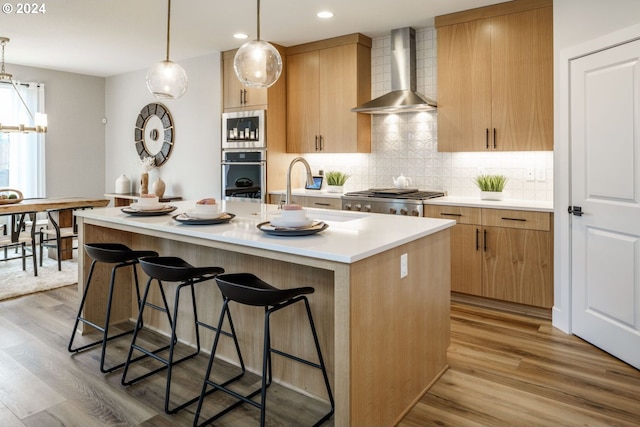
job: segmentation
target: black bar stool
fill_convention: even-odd
[[[225,313],[229,312],[228,304],[232,301],[247,305],[264,307],[265,311],[262,381],[261,387],[247,395],[242,395],[226,387],[231,381],[221,384],[211,381],[210,377],[217,347],[220,332],[216,333],[203,386],[194,420],[194,426],[205,425],[212,422],[226,414],[243,403],[247,403],[260,409],[260,426],[264,427],[265,422],[266,392],[272,381],[271,357],[272,353],[297,361],[321,370],[324,380],[331,408],[314,426],[318,426],[327,420],[333,415],[335,406],[326,369],[322,355],[308,300],[304,295],[314,293],[314,287],[305,287],[289,289],[278,289],[263,281],[254,275],[247,273],[221,275],[215,278],[225,300],[219,318],[218,331],[222,325]],[[298,302],[304,302],[318,357],[319,363],[314,363],[291,354],[272,348],[270,340],[270,314]],[[198,425],[204,398],[209,394],[217,390],[223,391],[239,400]],[[261,404],[251,399],[261,393]],[[208,386],[214,387],[207,392]]]
[[[123,244],[111,243],[93,243],[84,245],[85,251],[92,261],[78,312],[68,347],[69,352],[76,353],[96,345],[101,344],[100,372],[109,373],[124,366],[124,362],[109,368],[104,368],[107,342],[133,332],[133,330],[123,332],[112,336],[108,335],[116,273],[119,268],[131,266],[133,271],[138,305],[140,304],[140,292],[136,266],[141,257],[158,255],[156,251],[142,250],[133,250]],[[105,322],[103,326],[98,325],[82,317],[82,313],[88,293],[95,266],[99,262],[110,264],[116,264],[112,269],[106,311]],[[79,347],[73,348],[79,322],[89,325],[103,333],[102,339]]]
[[[178,257],[150,257],[139,260],[141,267],[149,277],[141,302],[138,320],[132,337],[132,341],[122,375],[121,384],[126,386],[133,384],[166,369],[167,371],[164,410],[167,414],[172,414],[197,401],[199,395],[171,409],[169,408],[170,400],[172,367],[199,354],[200,350],[200,326],[216,331],[217,335],[221,333],[234,339],[242,371],[238,378],[244,374],[244,365],[230,314],[226,311],[230,326],[231,332],[222,331],[198,320],[197,308],[194,285],[198,283],[210,280],[225,271],[220,267],[195,267]],[[174,351],[177,340],[176,334],[179,305],[180,291],[186,287],[190,288],[196,339],[196,350],[174,361]],[[168,345],[152,350],[146,349],[136,343],[138,334],[143,327],[142,321],[144,310],[147,306],[167,314],[171,330],[170,340]],[[128,381],[126,377],[131,363],[138,359],[131,359],[134,350],[144,353],[142,357],[150,356],[164,365]],[[168,305],[162,281],[173,282],[180,282],[175,291],[175,300],[172,318]],[[148,295],[154,279],[158,286],[163,301],[164,307],[147,302]],[[168,357],[163,357],[158,354],[168,349]]]

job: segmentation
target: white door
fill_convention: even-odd
[[[571,197],[573,206],[582,208],[582,216],[574,215],[571,222],[572,280],[572,330],[577,335],[635,367],[640,369],[640,41],[633,41],[572,60],[570,64]]]

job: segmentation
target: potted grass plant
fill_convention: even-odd
[[[497,175],[487,174],[478,175],[474,180],[474,182],[481,191],[481,200],[503,200],[503,191],[508,179],[505,175],[495,174]]]
[[[327,192],[343,193],[343,187],[345,183],[349,177],[349,175],[345,173],[337,171],[328,171],[325,175],[327,182]]]

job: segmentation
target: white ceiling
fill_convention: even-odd
[[[105,77],[146,68],[166,57],[167,0],[41,0],[34,3],[46,5],[46,12],[39,14],[17,14],[15,8],[18,2],[10,0],[2,3],[15,6],[12,13],[0,12],[0,36],[10,38],[5,51],[6,64],[17,64]],[[504,2],[504,0],[261,0],[261,39],[287,46],[358,32],[373,37],[385,35],[395,28],[411,26],[417,29],[433,26],[433,16]],[[171,60],[178,62],[182,59],[191,58],[238,47],[243,43],[231,36],[237,32],[248,33],[250,39],[256,39],[256,0],[173,0],[171,16]],[[320,20],[315,14],[322,10],[331,10],[335,15],[331,20]],[[6,72],[12,73],[8,65]]]

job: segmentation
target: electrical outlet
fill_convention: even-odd
[[[400,262],[400,278],[405,278],[408,274],[408,253],[407,255],[406,253],[401,255]]]
[[[525,177],[526,181],[535,181],[535,170],[532,168],[528,168],[526,171],[526,175]]]
[[[543,168],[538,168],[540,169],[536,169],[536,180],[542,182],[543,182],[546,180],[546,176],[545,169]]]

